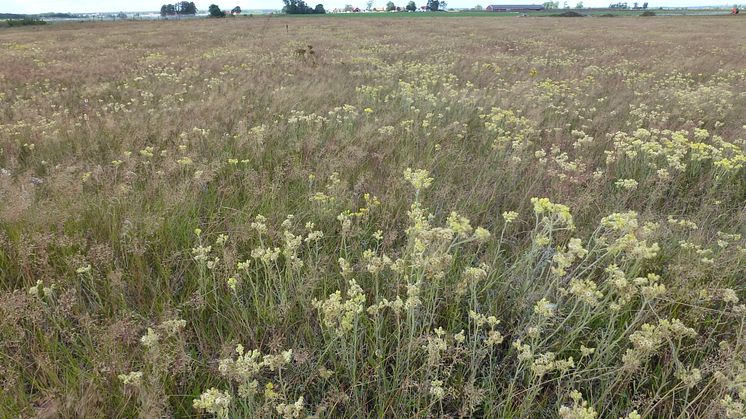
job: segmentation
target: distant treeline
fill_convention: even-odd
[[[1,13],[0,14],[0,19],[22,19],[28,17],[25,15],[21,14]]]
[[[83,18],[87,17],[85,15],[68,13],[44,13],[40,14],[34,15],[34,17],[45,18],[50,18],[71,19],[76,19]]]
[[[85,18],[85,16],[76,14],[66,13],[46,13],[30,15],[22,14],[4,13],[0,13],[0,19],[40,19],[47,18],[72,19]]]
[[[6,25],[12,27],[21,26],[44,25],[48,23],[43,20],[35,18],[27,17],[18,19],[14,18],[12,19],[8,19],[5,23]]]
[[[314,8],[307,5],[304,0],[283,0],[285,5],[282,10],[285,14],[322,14],[326,13],[323,5],[319,4]]]

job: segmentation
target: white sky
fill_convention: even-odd
[[[178,0],[129,0],[125,2],[106,0],[0,0],[0,13],[86,12],[157,11],[163,3],[174,3]],[[281,9],[283,5],[282,0],[255,0],[248,2],[244,0],[196,0],[195,4],[199,10],[206,10],[208,6],[214,2],[224,9],[230,9],[237,5],[244,9]],[[546,0],[447,0],[448,7],[460,8],[465,7],[472,7],[477,4],[484,6],[491,4],[539,4]],[[648,0],[650,8],[664,6],[697,6],[719,4],[727,4],[729,0]],[[305,0],[312,6],[320,2],[328,9],[342,7],[347,3],[361,7],[365,6],[366,0]],[[583,0],[584,7],[605,7],[618,0],[609,1],[605,0]],[[389,0],[374,0],[374,6],[384,6]],[[398,5],[405,5],[409,0],[392,0]],[[568,4],[572,7],[576,4],[578,0],[568,0]],[[418,4],[425,4],[427,0],[417,0]],[[630,5],[635,1],[627,0]],[[637,0],[641,3],[647,0]],[[564,0],[560,0],[561,7]]]

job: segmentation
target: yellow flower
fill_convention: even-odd
[[[140,386],[143,373],[140,371],[134,371],[127,374],[120,374],[118,377],[124,385]]]
[[[506,224],[507,223],[511,223],[516,220],[519,214],[517,212],[513,211],[507,211],[502,213],[502,216]]]
[[[215,414],[218,418],[228,418],[232,397],[228,392],[222,392],[213,387],[201,394],[200,399],[193,399],[193,406],[195,409],[204,410],[209,413]]]
[[[238,280],[234,277],[230,277],[229,279],[228,277],[227,283],[230,289],[235,292],[237,288]]]
[[[416,191],[424,190],[431,186],[433,178],[429,177],[429,171],[422,169],[418,169],[413,171],[411,168],[407,168],[404,172],[404,178],[414,187]]]

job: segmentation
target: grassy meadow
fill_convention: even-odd
[[[0,418],[308,417],[639,418],[743,418],[746,414],[746,78],[746,21],[744,17],[560,18],[276,18],[68,24],[0,29]]]

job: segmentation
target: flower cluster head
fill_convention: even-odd
[[[640,330],[636,331],[628,337],[634,347],[627,349],[622,359],[626,368],[633,370],[637,369],[648,359],[668,340],[673,340],[685,337],[694,337],[698,334],[695,330],[684,325],[680,320],[676,319],[669,320],[665,319],[660,319],[657,325],[653,325],[646,323],[641,326]]]
[[[680,369],[676,371],[675,376],[684,384],[690,389],[696,386],[702,379],[702,373],[700,369],[696,368],[690,369]]]
[[[90,264],[86,264],[86,265],[80,267],[76,269],[76,273],[80,274],[81,275],[87,274],[91,272],[92,268]]]
[[[637,217],[637,213],[633,211],[623,213],[614,213],[601,219],[601,224],[606,230],[603,241],[610,237],[614,240],[608,246],[609,251],[613,254],[618,254],[622,253],[637,259],[650,259],[656,257],[660,248],[656,242],[649,246],[645,238],[657,229],[658,224],[652,223],[647,223],[640,229]]]
[[[140,341],[142,345],[151,350],[155,350],[158,346],[162,339],[166,339],[177,336],[183,330],[186,325],[186,321],[181,319],[171,319],[163,322],[154,328],[147,328],[146,334],[141,337]]]
[[[418,192],[422,190],[426,189],[432,185],[433,178],[429,177],[429,171],[422,169],[412,170],[411,168],[407,168],[404,172],[404,176],[405,180],[409,182],[414,188]]]
[[[589,279],[572,278],[569,283],[569,293],[573,295],[581,301],[591,306],[596,306],[601,298],[603,298],[603,293],[598,288],[596,283]]]
[[[266,225],[267,219],[263,215],[259,214],[255,216],[255,221],[250,224],[250,227],[256,231],[261,235],[262,235],[266,234],[268,230]]]
[[[660,276],[654,273],[650,273],[643,277],[639,277],[634,279],[633,283],[640,288],[640,292],[645,299],[651,300],[660,297],[666,293],[666,289],[665,285],[660,283]]]
[[[306,222],[305,227],[308,233],[304,241],[306,243],[317,242],[322,239],[324,235],[323,231],[315,230],[315,224],[312,222]]]
[[[37,280],[36,284],[28,289],[28,294],[39,297],[48,297],[46,298],[52,297],[54,293],[55,286],[53,283],[50,287],[44,286],[43,280]]]
[[[132,386],[137,387],[141,385],[142,381],[143,372],[139,371],[133,371],[127,374],[120,374],[118,377],[123,384]]]
[[[629,211],[622,213],[614,213],[604,217],[601,221],[602,226],[613,231],[624,233],[632,232],[638,228],[638,213],[634,211]]]
[[[268,246],[269,247],[259,247],[252,249],[251,254],[252,258],[259,260],[265,264],[269,264],[277,261],[282,251],[278,246],[273,248]]]
[[[257,378],[261,371],[265,369],[273,372],[282,369],[291,363],[292,359],[292,349],[287,350],[277,354],[263,354],[258,350],[245,351],[245,348],[239,344],[236,348],[237,358],[230,357],[220,360],[218,370],[222,375],[239,384],[238,391],[239,395],[243,398],[248,398],[254,395],[259,385]]]
[[[512,223],[513,222],[517,219],[519,214],[517,212],[513,211],[507,211],[502,213],[502,216],[506,224]]]
[[[196,247],[192,248],[192,253],[194,260],[200,263],[208,262],[210,255],[211,250],[212,252],[212,246],[205,246],[199,245]]]
[[[229,277],[226,282],[231,291],[236,292],[238,287],[239,282],[237,278],[233,277]]]
[[[295,269],[299,269],[303,267],[304,263],[298,256],[298,251],[303,241],[303,237],[300,235],[296,235],[289,231],[290,226],[286,223],[288,220],[282,224],[287,229],[283,232],[284,242],[282,252],[288,265]]]
[[[151,348],[156,346],[159,340],[159,336],[152,328],[148,328],[146,334],[142,336],[140,340],[143,345],[148,348]]]
[[[427,344],[422,346],[427,352],[428,365],[433,366],[439,365],[442,358],[442,354],[446,351],[448,347],[446,339],[446,333],[440,326],[433,331],[435,335],[429,335],[427,338]]]
[[[296,402],[292,403],[279,403],[275,408],[277,413],[284,419],[299,418],[304,410],[304,397],[300,396]]]
[[[154,151],[155,151],[154,147],[150,146],[149,146],[142,149],[138,153],[142,156],[146,158],[150,158],[154,156]]]
[[[618,189],[622,189],[627,191],[631,191],[635,190],[638,186],[638,184],[637,180],[633,179],[619,179],[614,184]]]
[[[541,317],[541,318],[548,319],[554,316],[557,306],[557,305],[550,302],[544,297],[535,304],[533,309],[534,313]]]
[[[329,329],[333,331],[338,336],[343,336],[352,330],[358,317],[364,310],[364,305],[366,297],[362,289],[353,278],[348,281],[347,299],[343,299],[341,291],[330,294],[326,300],[318,300],[314,299],[312,303],[314,307],[318,309],[322,318],[322,324]]]
[[[486,337],[484,341],[485,345],[490,348],[502,343],[504,339],[503,335],[496,329],[500,322],[496,317],[491,315],[487,316],[476,312],[470,309],[469,316],[470,322],[475,326],[475,332],[482,328],[489,327],[486,334]]]
[[[572,406],[562,406],[559,411],[559,417],[562,419],[594,419],[598,417],[598,414],[593,407],[589,406],[588,402],[583,399],[581,393],[574,389],[570,394],[570,396],[573,401]]]
[[[397,315],[401,312],[405,304],[401,297],[397,295],[396,299],[392,300],[391,301],[385,298],[381,299],[379,302],[372,305],[367,308],[366,312],[372,316],[378,315],[383,309],[388,308]]]
[[[444,387],[444,382],[441,380],[431,380],[429,392],[436,400],[440,400],[444,399],[446,395],[446,391]]]
[[[229,418],[230,407],[232,400],[232,396],[227,392],[222,392],[213,387],[201,394],[200,398],[193,400],[193,407],[199,410],[203,410],[208,413],[214,414],[219,418]]]
[[[487,278],[488,274],[487,272],[488,266],[484,264],[477,267],[469,267],[465,268],[461,276],[461,280],[457,283],[455,291],[456,295],[461,296],[465,295],[468,289],[472,289],[477,284]]]
[[[474,231],[473,238],[477,243],[484,243],[488,241],[491,236],[491,233],[486,229],[480,226],[481,227],[477,227]]]
[[[375,251],[368,249],[363,252],[363,258],[366,263],[366,270],[370,273],[375,275],[381,272],[386,266],[391,266],[393,262],[388,256],[384,255],[380,257],[376,255]]]
[[[407,289],[406,294],[407,294],[407,298],[404,304],[404,310],[412,310],[422,305],[420,297],[421,287],[420,289],[421,284],[418,282],[416,283],[412,283],[407,285]]]
[[[552,274],[559,277],[563,276],[567,273],[566,269],[570,267],[576,260],[584,258],[589,252],[583,247],[582,242],[579,238],[571,238],[566,249],[558,252],[553,255],[553,260],[554,264],[551,269]]]
[[[736,304],[739,302],[739,298],[737,295],[736,291],[730,288],[720,289],[720,295],[723,302],[731,304]]]
[[[537,217],[542,216],[553,224],[566,227],[569,229],[574,229],[573,219],[568,207],[564,205],[552,203],[548,198],[531,198],[531,203],[533,204],[534,212]]]
[[[533,359],[533,353],[531,345],[523,343],[521,339],[518,339],[512,343],[512,347],[517,351],[517,357],[520,362],[528,361]]]
[[[555,353],[551,352],[547,352],[542,354],[538,354],[533,361],[530,368],[536,377],[540,378],[551,372],[556,371],[562,375],[566,374],[570,369],[576,367],[572,357],[565,359],[558,359]]]
[[[667,221],[669,225],[675,226],[691,230],[697,230],[698,228],[697,224],[690,220],[684,219],[678,219],[671,215],[667,216]]]
[[[473,230],[473,229],[468,218],[461,216],[453,210],[449,216],[447,220],[448,225],[451,230],[457,235],[462,238],[465,238],[469,236]]]
[[[727,395],[720,400],[720,405],[724,412],[726,418],[731,419],[742,419],[746,411],[746,405],[743,401],[735,399],[730,395]]]

